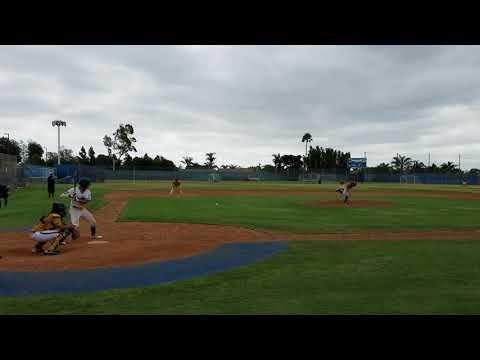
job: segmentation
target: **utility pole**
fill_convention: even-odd
[[[58,165],[60,165],[60,127],[62,126],[66,127],[66,122],[61,120],[55,120],[51,122],[53,127],[57,126],[58,130]]]
[[[428,153],[428,167],[430,167],[430,153]]]
[[[459,169],[461,172],[461,154],[459,154],[459,160],[458,165],[459,163],[458,167],[459,165]]]

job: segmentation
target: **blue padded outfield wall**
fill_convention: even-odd
[[[249,180],[272,181],[297,181],[300,177],[296,174],[275,174],[270,172],[241,169],[237,170],[207,170],[203,169],[195,170],[156,170],[122,169],[114,171],[110,168],[94,167],[83,165],[62,164],[52,168],[37,166],[27,166],[19,167],[18,176],[26,178],[47,178],[50,172],[54,172],[58,179],[67,179],[76,176],[89,178],[95,182],[107,180],[147,181],[164,180],[170,181],[176,178],[185,181],[208,181],[211,174],[216,174],[219,180],[228,181],[244,181]],[[465,181],[469,185],[480,185],[480,177],[467,173],[462,175],[458,174],[426,173],[404,174],[405,182],[419,184],[447,184],[458,185]],[[401,183],[402,176],[397,174],[381,174],[375,173],[367,168],[364,174],[358,174],[356,178],[350,178],[353,180],[368,182]],[[346,171],[341,169],[333,170],[324,169],[313,172],[324,182],[336,182],[352,177],[348,175]]]

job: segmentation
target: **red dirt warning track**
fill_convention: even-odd
[[[357,231],[345,233],[299,234],[254,230],[231,226],[191,224],[149,223],[137,222],[114,222],[130,197],[155,197],[168,196],[165,192],[143,191],[118,191],[105,196],[110,203],[95,212],[99,233],[105,236],[108,243],[92,245],[88,244],[89,228],[82,223],[81,228],[82,235],[80,239],[70,242],[64,249],[61,255],[48,257],[39,255],[34,255],[30,252],[33,242],[27,233],[0,233],[0,253],[3,257],[0,261],[0,271],[56,271],[117,266],[174,259],[212,250],[222,244],[230,243],[283,240],[409,240],[423,239],[444,240],[480,239],[480,230],[416,232],[417,231],[405,231],[392,233],[383,231]],[[332,192],[257,191],[190,191],[185,196],[234,195],[332,195]],[[430,196],[469,199],[480,199],[480,196],[472,194],[452,194],[425,192],[411,192],[408,196]],[[385,192],[384,195],[400,195],[407,196],[405,192]],[[382,194],[379,191],[367,195]]]

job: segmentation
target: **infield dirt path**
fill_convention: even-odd
[[[97,221],[99,233],[105,236],[106,244],[89,245],[89,230],[85,223],[81,225],[81,238],[75,241],[70,241],[59,256],[48,256],[32,255],[31,250],[33,243],[28,233],[0,233],[0,271],[55,271],[120,266],[180,258],[212,250],[222,244],[248,242],[283,240],[410,240],[424,239],[445,240],[480,239],[480,230],[442,231],[420,232],[412,231],[392,232],[366,230],[343,233],[297,234],[274,231],[253,230],[239,227],[214,225],[131,222],[115,222],[121,212],[131,197],[164,197],[169,195],[164,192],[152,191],[117,191],[104,196],[110,203],[94,212]],[[332,195],[332,192],[263,191],[246,191],[198,190],[189,192],[183,196],[239,195]],[[457,199],[480,200],[480,194],[458,194],[423,192],[357,192],[356,195],[392,195],[434,197]]]

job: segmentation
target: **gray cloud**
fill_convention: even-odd
[[[183,155],[191,155],[200,163],[206,151],[217,152],[219,163],[236,163],[240,165],[271,163],[271,153],[303,153],[304,148],[300,141],[304,131],[312,133],[315,145],[336,147],[360,156],[367,152],[370,165],[389,160],[398,152],[426,161],[428,151],[436,161],[456,161],[459,152],[465,154],[464,167],[480,167],[480,138],[478,127],[480,96],[480,47],[476,46],[17,46],[2,46],[0,51],[0,123],[3,131],[18,139],[34,139],[51,149],[55,147],[57,136],[50,122],[57,117],[68,121],[68,127],[63,130],[63,144],[77,152],[82,145],[94,147],[98,153],[104,152],[101,138],[122,122],[133,123],[137,133],[139,153],[160,154],[178,163]]]

